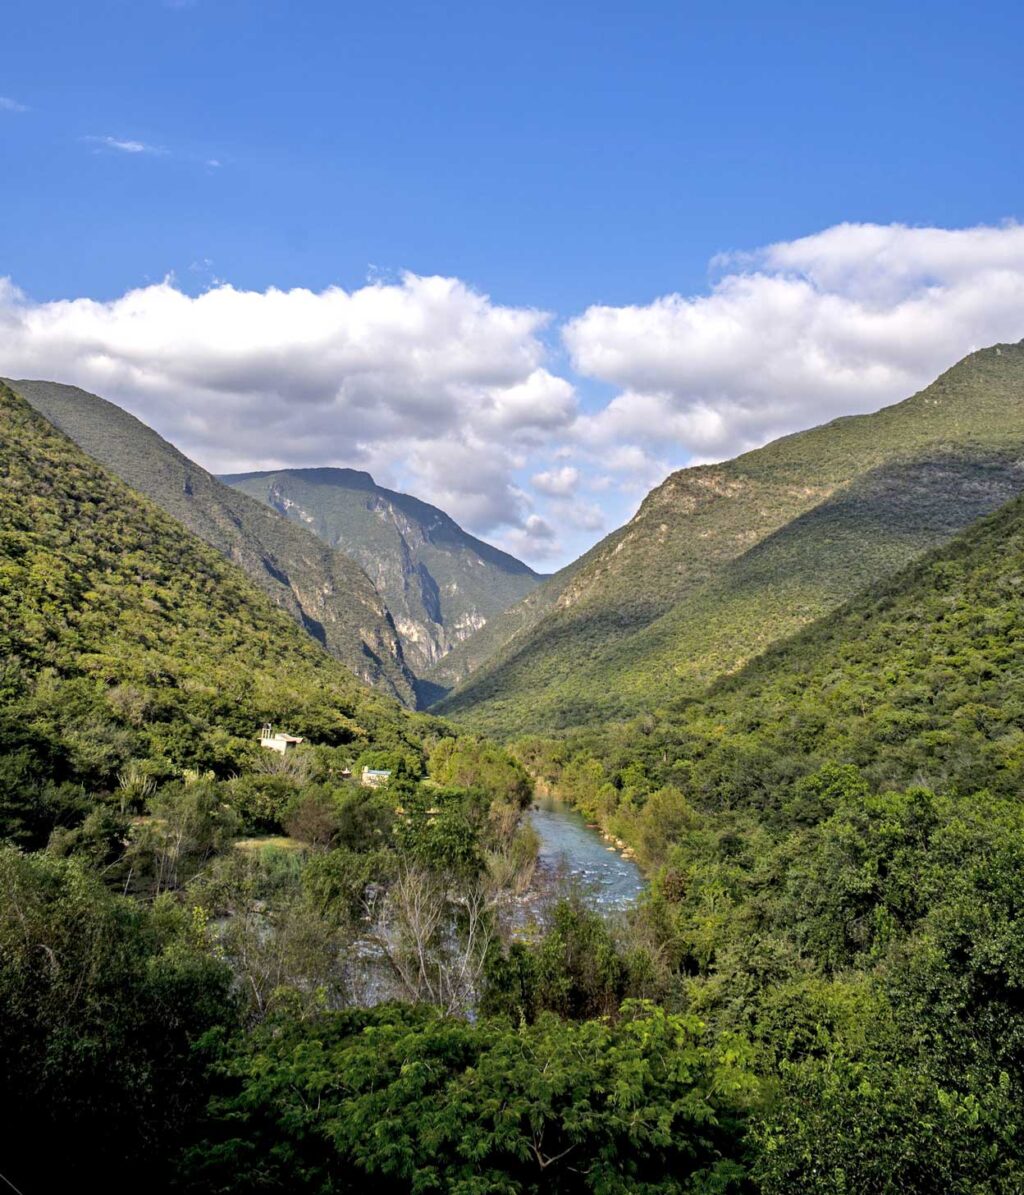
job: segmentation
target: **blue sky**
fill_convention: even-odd
[[[450,504],[482,533],[556,564],[598,534],[596,509],[609,530],[665,466],[723,455],[815,417],[814,404],[783,412],[738,384],[625,360],[622,321],[608,317],[566,339],[565,329],[590,311],[647,311],[633,333],[648,344],[664,295],[697,302],[735,274],[802,275],[818,292],[840,290],[819,257],[713,265],[716,254],[788,244],[845,224],[942,230],[1001,229],[1021,215],[1023,9],[1018,4],[929,4],[411,3],[107,0],[71,3],[11,0],[5,5],[0,139],[6,176],[0,191],[0,272],[16,289],[21,322],[60,299],[110,301],[172,275],[177,292],[195,296],[223,281],[240,291],[340,287],[355,293],[370,279],[402,291],[404,274],[453,278],[500,310],[542,309],[552,319],[523,333],[529,368],[521,378],[499,351],[488,386],[521,384],[536,367],[572,386],[576,414],[605,424],[567,430],[564,392],[533,381],[535,402],[556,412],[505,438],[507,504],[465,501],[433,471],[367,449],[361,461]],[[979,315],[963,339],[912,347],[885,385],[822,400],[820,414],[869,406],[1009,324],[1002,307]],[[152,394],[135,393],[124,370],[111,377],[112,395],[187,441],[196,412],[173,418]],[[676,424],[660,445],[642,442],[618,416],[638,392]],[[887,299],[898,308],[926,287],[964,282],[943,249],[935,265],[913,247],[913,287]],[[564,499],[530,479],[574,469],[590,526],[556,526]],[[835,240],[826,250],[872,264],[873,304],[881,303],[877,240],[862,236],[858,248]],[[631,477],[600,471],[610,447],[638,449]],[[75,380],[94,380],[75,354],[51,342],[52,360]],[[192,450],[215,465],[237,463],[217,454],[209,432],[192,427]],[[0,342],[0,373],[47,361],[20,349],[5,363]],[[988,265],[1016,264],[1016,240],[1011,236]],[[613,361],[590,343],[615,325]],[[738,420],[729,412],[756,401],[765,418]],[[779,341],[760,331],[761,353],[777,352]],[[224,425],[240,401],[232,378]],[[466,452],[489,442],[479,428]],[[274,457],[252,447],[247,462]]]

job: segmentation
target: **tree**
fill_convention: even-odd
[[[8,847],[0,850],[0,1116],[4,1127],[3,1174],[25,1192],[72,1189],[84,1175],[101,1175],[108,1189],[161,1189],[172,1157],[204,1099],[205,1068],[210,1056],[200,1044],[211,1030],[231,1030],[238,1021],[229,969],[209,955],[202,922],[163,900],[151,909],[108,892],[81,860],[22,855]]]
[[[269,1026],[225,1066],[223,1094],[212,1103],[208,1138],[191,1151],[188,1163],[192,1190],[291,1192],[386,1190],[390,1192],[517,1193],[708,1193],[741,1189],[744,1172],[744,1122],[758,1094],[745,1045],[737,1040],[714,1045],[698,1018],[671,1015],[648,1004],[624,1006],[619,1022],[566,1023],[551,1015],[517,1028],[499,1019],[470,1024],[421,1009],[395,1007],[333,1015],[310,1024]]]
[[[215,782],[202,781],[193,784],[165,786],[151,802],[151,816],[140,828],[130,850],[131,859],[151,880],[155,895],[180,887],[203,862],[225,846],[238,830],[238,820],[233,810],[223,802],[219,785]]]

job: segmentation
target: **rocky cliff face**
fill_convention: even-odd
[[[468,534],[441,510],[412,497],[377,485],[368,473],[349,469],[319,468],[230,475],[222,480],[313,531],[326,543],[350,556],[365,570],[390,610],[407,661],[419,676],[500,613],[531,591],[543,579],[517,559]]]

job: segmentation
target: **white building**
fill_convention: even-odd
[[[262,728],[259,740],[261,747],[283,754],[305,741],[302,737],[295,736],[282,732],[273,732],[272,726],[268,724]]]

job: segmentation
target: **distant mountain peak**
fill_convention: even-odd
[[[534,588],[543,578],[521,561],[465,531],[447,513],[422,499],[378,485],[368,472],[332,466],[276,469],[225,475],[222,480],[316,532],[325,542],[355,559],[370,576],[391,612],[403,644],[404,655],[418,675]]]
[[[222,475],[221,479],[230,484],[257,479],[273,475],[284,474],[298,476],[312,484],[374,491],[378,488],[372,475],[366,471],[340,466],[315,466],[313,467],[286,467]]]

